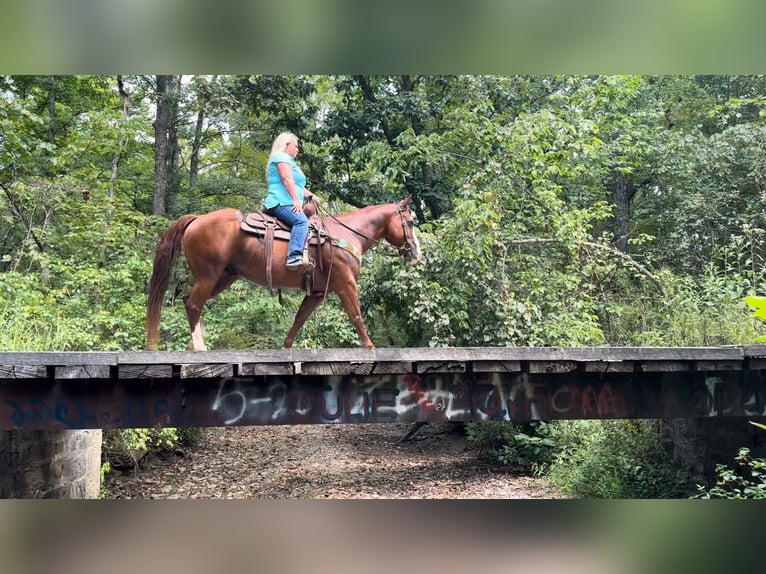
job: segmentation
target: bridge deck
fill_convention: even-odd
[[[687,417],[766,417],[766,345],[714,347],[454,348],[318,349],[182,352],[0,352],[0,429],[122,428],[160,426],[175,427],[280,424],[502,420],[528,420]]]

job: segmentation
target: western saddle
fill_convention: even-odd
[[[267,284],[270,294],[274,294],[272,283],[273,249],[274,240],[289,241],[291,232],[290,227],[276,217],[262,212],[252,212],[245,215],[240,224],[241,229],[246,232],[264,238],[264,246],[266,265],[266,276]],[[319,216],[314,215],[309,218],[309,230],[303,252],[303,286],[307,294],[310,294],[313,286],[313,273],[317,263],[322,270],[323,264],[319,247],[328,239]],[[312,254],[316,256],[318,261],[314,261],[309,255],[309,248],[313,243],[317,248]]]

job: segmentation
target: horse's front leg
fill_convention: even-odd
[[[322,293],[318,294],[306,295],[303,300],[296,315],[293,323],[283,344],[285,348],[291,348],[295,338],[306,321],[324,299],[324,295]]]
[[[375,347],[367,332],[365,324],[361,314],[361,310],[358,297],[358,290],[355,283],[348,283],[344,288],[335,290],[345,311],[354,327],[356,328],[361,345],[368,349],[374,349]]]

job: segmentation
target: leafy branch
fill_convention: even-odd
[[[665,290],[663,285],[659,278],[629,255],[611,246],[589,241],[580,241],[581,245],[601,250],[617,257],[629,266],[635,269],[654,283],[663,294],[665,294]],[[562,243],[562,240],[554,238],[530,238],[526,239],[519,239],[511,240],[509,244],[517,245],[522,244],[533,244]]]

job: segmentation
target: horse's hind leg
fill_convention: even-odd
[[[288,333],[283,345],[286,348],[291,348],[295,338],[306,321],[324,299],[324,293],[316,294],[306,295],[303,300],[295,317],[294,322]]]
[[[189,294],[184,300],[188,323],[192,334],[192,349],[196,351],[203,351],[207,349],[204,342],[204,331],[200,319],[202,310],[207,300],[210,298],[213,291],[213,286],[209,280],[195,282]]]
[[[220,293],[227,288],[241,276],[226,270],[218,279],[214,286],[211,286],[211,280],[207,279],[195,282],[189,294],[185,300],[185,306],[188,321],[192,335],[192,350],[206,350],[204,339],[204,328],[200,319],[202,310],[206,302]]]

